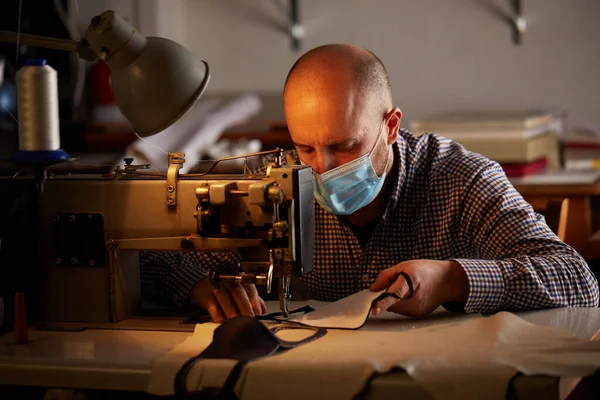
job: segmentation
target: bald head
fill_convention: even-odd
[[[287,125],[301,160],[310,165],[316,172],[321,173],[350,161],[367,153],[373,149],[378,140],[384,142],[393,141],[397,128],[397,124],[391,129],[385,129],[386,134],[380,135],[382,124],[385,120],[390,121],[389,113],[398,114],[397,123],[401,115],[397,108],[393,109],[389,78],[381,61],[370,51],[355,46],[335,44],[318,47],[306,53],[294,64],[289,73],[284,88],[284,109]],[[381,153],[381,164],[385,167],[387,160],[385,147],[379,146],[376,153]]]
[[[392,93],[390,80],[384,65],[378,57],[369,50],[355,46],[343,44],[328,44],[310,50],[297,60],[288,73],[285,86],[286,90],[291,81],[301,81],[304,85],[308,79],[314,83],[324,83],[317,80],[335,79],[339,84],[351,86],[358,91],[363,98],[369,101],[368,107],[375,112],[384,112],[392,108]]]

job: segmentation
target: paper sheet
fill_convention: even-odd
[[[348,330],[347,326],[360,322],[360,315],[350,313],[333,303],[322,308],[318,318],[303,319],[308,322],[331,326],[331,321],[342,321],[347,329],[330,329],[324,338],[280,354],[250,363],[242,374],[236,390],[241,400],[271,398],[286,393],[286,400],[313,398],[350,399],[360,392],[374,372],[384,373],[398,367],[402,368],[437,399],[504,399],[510,379],[519,371],[525,374],[542,374],[562,377],[592,375],[600,365],[600,343],[577,339],[571,332],[561,329],[533,324],[511,313],[502,312],[489,317],[480,317],[476,315],[461,315],[448,318],[449,313],[434,314],[432,324],[426,319],[417,321],[387,313],[379,317],[371,317],[365,326],[357,330]],[[172,393],[173,379],[179,367],[190,357],[199,353],[210,343],[216,323],[197,325],[195,334],[154,364],[149,393],[167,395]],[[196,365],[189,377],[188,384],[190,389],[221,386],[234,362],[223,360],[203,360]],[[299,339],[307,334],[303,330],[282,331],[280,337],[290,340]],[[357,293],[354,298],[341,301],[360,305],[359,299],[370,305],[372,298],[364,293]],[[353,324],[346,324],[337,312],[343,313],[353,320]],[[330,320],[323,318],[326,310],[332,312]]]

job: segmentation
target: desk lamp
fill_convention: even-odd
[[[204,92],[210,76],[209,65],[204,61],[197,65],[192,54],[182,46],[168,39],[144,36],[109,9],[93,18],[80,41],[67,40],[5,31],[0,31],[0,42],[6,42],[67,51],[77,52],[79,57],[87,61],[102,60],[111,68],[111,85],[116,103],[124,117],[130,122],[134,131],[140,136],[151,136],[164,130],[180,118]],[[45,65],[45,60],[27,60],[24,71],[31,71],[39,67],[53,76],[45,80],[31,79],[26,89],[27,95],[19,99],[19,110],[22,102],[27,105],[25,113],[29,116],[36,114],[39,118],[31,118],[31,126],[36,125],[40,129],[32,129],[33,134],[20,144],[19,156],[12,158],[34,170],[38,191],[42,193],[47,167],[52,164],[64,161],[70,157],[61,149],[56,149],[58,130],[56,121],[57,111],[57,99],[55,72]],[[41,96],[42,82],[47,84],[48,101]],[[23,313],[17,312],[16,321],[25,321]],[[52,145],[32,146],[31,141]],[[25,122],[24,117],[19,125],[20,134]],[[16,324],[26,331],[26,324]],[[52,120],[51,124],[45,123]]]
[[[196,101],[202,94],[209,80],[210,72],[208,64],[204,61],[198,65],[189,51],[177,43],[167,39],[155,37],[145,37],[112,11],[108,10],[93,18],[80,42],[62,39],[4,31],[0,31],[0,41],[75,52],[84,60],[93,61],[98,58],[106,62],[111,69],[111,83],[116,103],[123,115],[131,124],[135,132],[142,137],[150,136],[164,130],[180,118]]]

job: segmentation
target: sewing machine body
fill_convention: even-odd
[[[140,174],[135,171],[108,176],[70,175],[51,176],[44,183],[38,199],[43,292],[42,296],[43,320],[47,322],[120,322],[135,315],[141,302],[139,251],[224,251],[239,250],[243,258],[241,265],[245,273],[212,274],[214,280],[266,285],[269,290],[275,278],[279,278],[280,305],[283,311],[289,301],[289,281],[292,276],[300,276],[312,271],[314,210],[312,179],[312,169],[304,166],[272,166],[266,175],[256,176],[233,175],[175,176],[164,177]]]

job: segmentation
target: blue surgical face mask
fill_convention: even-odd
[[[350,215],[372,202],[378,195],[384,183],[389,160],[389,154],[383,174],[379,177],[373,166],[370,157],[381,135],[385,120],[383,120],[375,143],[368,153],[352,161],[321,174],[314,173],[314,196],[322,207],[327,211],[336,215]]]

